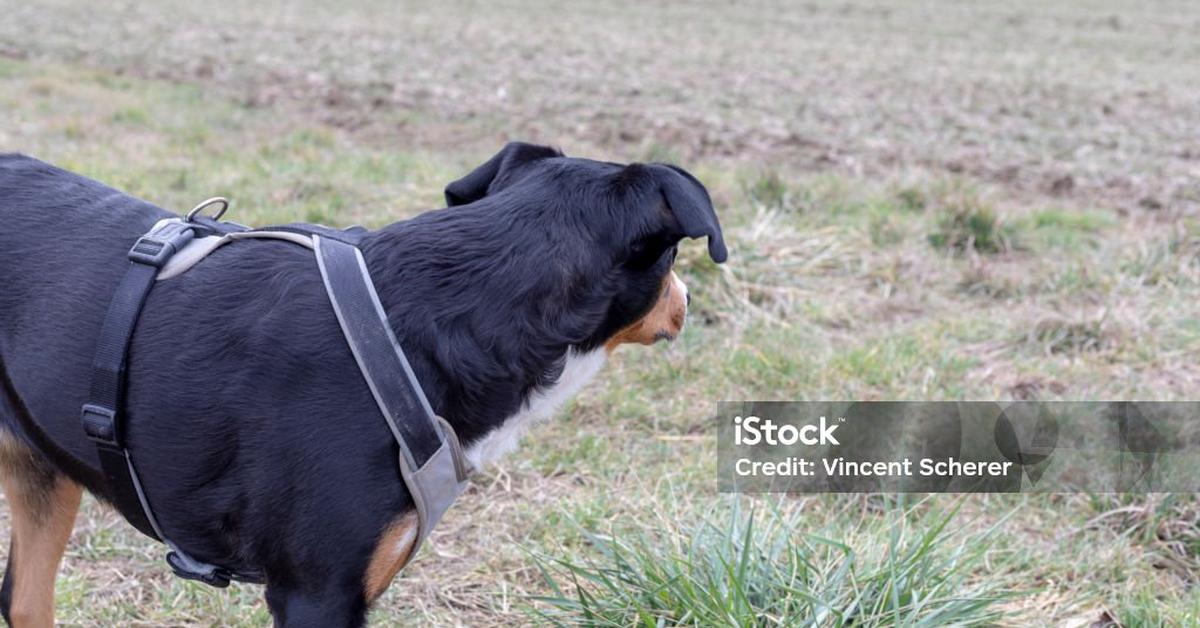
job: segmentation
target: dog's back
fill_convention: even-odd
[[[51,317],[64,311],[64,304],[78,298],[98,298],[111,292],[122,271],[121,259],[136,238],[158,219],[168,215],[164,210],[86,178],[19,154],[2,154],[0,158],[0,284],[6,287],[0,293],[0,349],[13,342],[30,318]]]
[[[125,267],[124,255],[139,235],[168,212],[91,180],[17,153],[0,155],[0,374],[3,378],[0,424],[8,434],[49,448],[56,445],[40,441],[36,428],[20,418],[27,413],[60,423],[66,435],[78,432],[77,415],[63,412],[66,399],[83,399],[90,371],[91,353],[106,305]],[[93,455],[82,440],[68,447],[72,458],[90,461]],[[51,402],[55,407],[37,407]]]
[[[20,336],[24,325],[37,318],[52,318],[71,309],[68,302],[81,298],[97,298],[110,292],[123,269],[120,260],[136,238],[158,219],[168,215],[164,210],[86,178],[20,154],[0,154],[0,285],[6,288],[0,291],[0,354]]]

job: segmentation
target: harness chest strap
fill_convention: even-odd
[[[463,455],[456,434],[445,421],[434,414],[390,326],[360,250],[348,243],[314,234],[312,238],[318,265],[333,308],[350,348],[371,391],[399,446],[399,466],[417,509],[419,526],[416,543],[405,562],[409,562],[429,533],[449,507],[465,488],[470,468]],[[422,416],[426,420],[412,420]]]
[[[263,574],[255,571],[235,571],[194,559],[165,538],[138,479],[130,452],[125,448],[122,410],[126,352],[145,298],[155,282],[184,272],[221,245],[241,238],[279,238],[313,249],[332,308],[362,374],[399,447],[399,469],[417,510],[419,528],[416,543],[405,561],[407,565],[437,522],[465,487],[470,470],[452,427],[434,414],[391,329],[358,247],[342,238],[354,239],[354,234],[310,226],[274,231],[253,231],[237,225],[206,220],[199,224],[175,218],[160,221],[129,251],[130,266],[114,294],[101,329],[88,399],[82,409],[84,432],[95,444],[116,508],[141,532],[172,547],[166,559],[178,576],[226,587],[231,579],[261,583]],[[221,234],[195,238],[196,230],[215,231]]]

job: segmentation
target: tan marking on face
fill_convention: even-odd
[[[633,343],[648,345],[662,339],[672,340],[682,331],[687,311],[687,287],[672,270],[664,279],[658,300],[646,315],[620,331],[604,345],[608,353],[612,353],[619,345]]]
[[[408,561],[415,547],[418,531],[418,520],[416,511],[410,511],[398,517],[385,529],[372,555],[364,580],[366,599],[369,604],[375,601],[387,588],[400,570]]]

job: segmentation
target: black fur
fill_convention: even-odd
[[[377,539],[389,521],[412,506],[396,465],[397,448],[340,333],[311,252],[286,242],[253,240],[231,243],[180,277],[158,283],[150,293],[130,349],[126,403],[129,446],[156,514],[168,537],[202,560],[266,571],[268,602],[280,625],[358,625],[366,615],[362,576]],[[565,157],[553,149],[513,143],[470,175],[446,187],[447,207],[369,233],[360,244],[391,324],[434,409],[451,423],[465,443],[472,443],[514,414],[533,390],[556,380],[568,348],[595,349],[654,304],[680,238],[707,235],[714,260],[726,257],[718,223],[703,185],[679,169],[657,165],[620,165]],[[87,389],[97,332],[133,241],[168,212],[90,180],[20,155],[0,155],[0,374],[5,375],[0,423],[102,499],[108,494],[93,446],[82,434],[78,416]]]
[[[10,546],[9,554],[6,560],[5,573],[2,584],[0,582],[0,615],[10,627],[13,623],[10,614],[14,582],[15,577],[12,572],[13,556],[13,548]]]

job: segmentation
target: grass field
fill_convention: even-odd
[[[1200,5],[1187,1],[845,2],[579,3],[551,10],[533,2],[357,3],[335,9],[316,2],[110,3],[0,1],[0,149],[29,153],[178,211],[217,194],[233,198],[232,219],[255,225],[299,221],[378,226],[442,205],[441,190],[512,138],[555,144],[574,156],[679,162],[708,184],[725,228],[730,263],[714,267],[696,242],[684,245],[678,267],[694,298],[687,332],[672,346],[622,349],[601,379],[498,466],[485,470],[371,616],[378,625],[634,624],[937,625],[948,623],[1089,626],[1107,616],[1128,625],[1200,625],[1200,503],[1195,496],[845,496],[742,498],[717,494],[713,414],[719,399],[1191,399],[1200,383]],[[163,550],[88,500],[67,554],[58,590],[59,620],[68,625],[263,625],[270,620],[255,586],[219,591],[173,579],[159,560]]]

